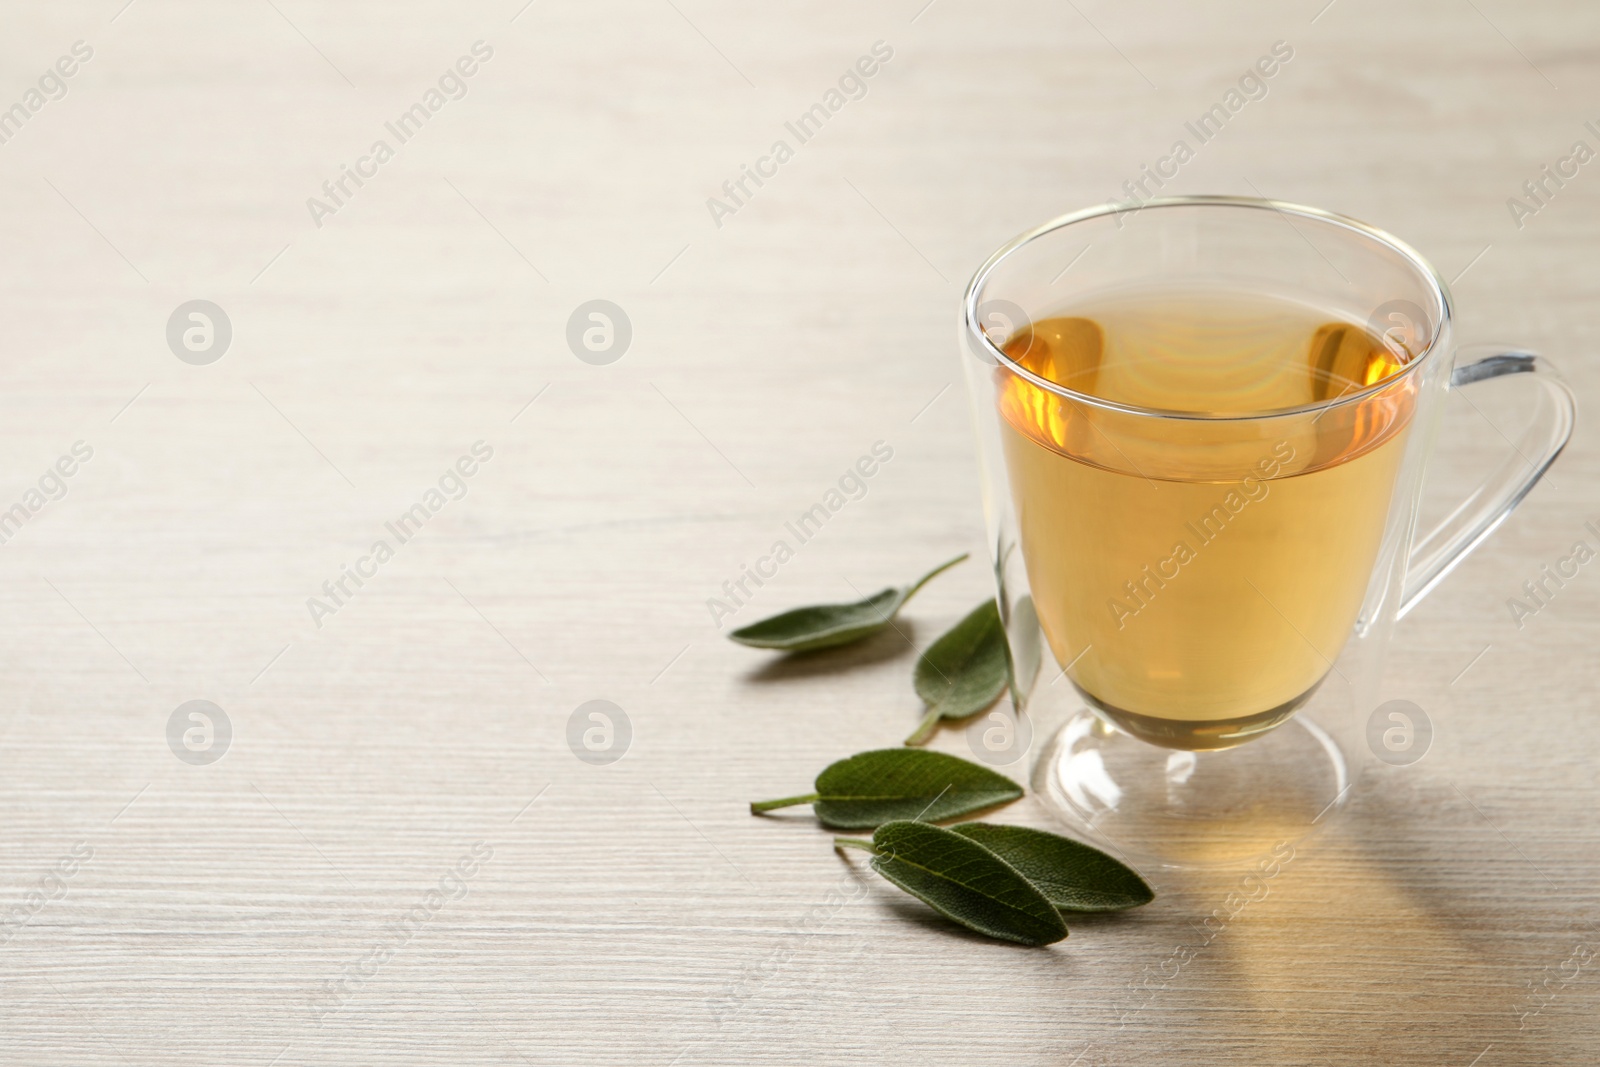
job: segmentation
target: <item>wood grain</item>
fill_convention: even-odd
[[[6,7],[0,109],[83,39],[95,55],[0,148],[1,510],[81,439],[94,455],[0,550],[0,907],[25,918],[0,945],[3,1064],[1461,1064],[1576,1064],[1600,1049],[1594,699],[1600,580],[1593,563],[1519,630],[1504,603],[1599,518],[1600,467],[1586,422],[1546,486],[1399,629],[1390,687],[1427,708],[1439,733],[1427,759],[1386,776],[1206,945],[1194,927],[1234,889],[1225,876],[1160,875],[1158,902],[1137,915],[1084,922],[1050,951],[1020,951],[962,935],[832,851],[803,810],[755,821],[747,801],[801,790],[834,757],[900,740],[916,722],[912,654],[985,593],[985,568],[971,563],[921,592],[897,634],[818,665],[785,666],[723,640],[705,605],[880,440],[894,456],[739,612],[737,621],[902,580],[983,539],[972,440],[951,329],[959,286],[995,245],[1042,219],[1113,196],[1279,39],[1295,56],[1168,189],[1263,194],[1344,211],[1405,236],[1454,280],[1464,339],[1516,339],[1552,356],[1587,405],[1595,395],[1600,173],[1589,163],[1518,228],[1505,202],[1600,120],[1600,12],[1586,5],[1307,3],[734,4],[718,0],[206,4],[193,0],[73,0]],[[306,606],[479,440],[494,457],[319,628]],[[318,228],[306,205],[480,39],[494,56]],[[705,205],[880,40],[894,56],[719,227]],[[1481,412],[1452,408],[1431,479],[1435,510],[1460,497],[1506,444]],[[223,359],[191,367],[167,349],[167,317],[193,298],[220,304],[234,329]],[[621,360],[590,366],[567,348],[567,318],[591,298],[623,306],[634,334]],[[220,762],[194,767],[168,749],[168,717],[194,698],[225,708],[234,737]],[[593,698],[625,709],[633,741],[619,763],[591,766],[567,747],[569,716]]]

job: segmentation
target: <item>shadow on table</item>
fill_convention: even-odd
[[[1580,931],[1581,893],[1562,894],[1443,777],[1390,775],[1354,795],[1349,810],[1326,832],[1298,846],[1294,860],[1261,896],[1223,922],[1197,927],[1233,894],[1244,893],[1240,874],[1176,872],[1165,916],[1173,942],[1133,969],[1131,991],[1110,998],[1119,1027],[1092,1060],[1102,1064],[1163,1062],[1182,1048],[1207,1051],[1193,1058],[1210,1062],[1230,1047],[1250,1063],[1523,1065],[1594,1062],[1600,1029],[1593,1010],[1600,986],[1600,936]],[[1553,995],[1531,988],[1529,982],[1565,973],[1568,983]]]

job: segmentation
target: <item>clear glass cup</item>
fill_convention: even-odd
[[[1556,458],[1570,435],[1576,410],[1572,395],[1541,357],[1514,347],[1456,351],[1448,286],[1416,251],[1383,231],[1319,210],[1260,199],[1188,197],[1151,200],[1138,208],[1097,207],[1054,220],[1004,245],[977,271],[963,298],[960,334],[978,436],[989,541],[1013,663],[1009,737],[1044,737],[1032,774],[1036,792],[1061,820],[1135,858],[1178,866],[1234,863],[1305,836],[1343,805],[1354,781],[1383,755],[1366,740],[1378,705],[1385,650],[1396,622],[1510,513]],[[1310,402],[1218,412],[1117,402],[1094,393],[1094,371],[1069,368],[1062,354],[1098,328],[1073,313],[1177,295],[1214,307],[1227,337],[1229,308],[1258,297],[1316,310],[1330,325],[1312,344]],[[1512,454],[1436,529],[1417,535],[1423,470],[1447,392],[1514,376],[1537,383],[1534,415]],[[1378,338],[1387,364],[1351,378],[1328,370],[1357,338]],[[1213,374],[1211,363],[1187,365],[1181,338],[1162,357],[1182,373]]]

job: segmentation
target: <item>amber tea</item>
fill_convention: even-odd
[[[1413,355],[1389,338],[1296,301],[1257,294],[1147,292],[1081,305],[1014,333],[1001,347],[1024,371],[1086,397],[1078,401],[1046,389],[1007,367],[997,369],[1004,451],[1019,518],[1020,545],[1040,623],[1053,652],[1082,696],[1124,730],[1149,742],[1181,749],[1228,748],[1286,721],[1327,676],[1358,616],[1383,534],[1414,403],[1410,375],[1383,386]],[[1301,419],[1274,420],[1283,436],[1241,441],[1226,418],[1312,407]],[[1155,419],[1116,406],[1168,414]]]

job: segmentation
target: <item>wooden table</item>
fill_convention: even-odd
[[[897,742],[916,720],[911,645],[894,635],[820,664],[782,665],[725,641],[707,605],[879,440],[893,458],[736,613],[739,620],[900,580],[983,540],[972,440],[952,329],[959,287],[992,247],[1043,218],[1115,196],[1280,40],[1294,55],[1168,185],[1168,191],[1263,194],[1340,210],[1405,235],[1454,279],[1464,339],[1517,339],[1552,355],[1588,404],[1596,379],[1600,163],[1590,163],[1518,219],[1506,203],[1600,121],[1600,11],[1583,4],[1010,4],[995,8],[949,0],[756,6],[702,0],[314,4],[304,0],[73,0],[7,7],[0,123],[0,322],[0,510],[23,505],[0,548],[2,1062],[20,1064],[1479,1064],[1589,1064],[1600,1050],[1594,706],[1600,564],[1589,565],[1519,629],[1506,602],[1589,531],[1600,473],[1589,423],[1523,510],[1400,627],[1390,688],[1427,708],[1438,734],[1425,760],[1383,778],[1209,941],[1196,928],[1235,888],[1228,876],[1157,872],[1158,903],[1037,952],[966,937],[833,851],[803,810],[756,821],[746,801],[800,791],[832,758]],[[1432,479],[1438,503],[1460,495],[1505,445],[1515,414],[1453,408]],[[920,595],[904,628],[920,647],[987,592],[985,567],[969,563]],[[624,758],[603,766],[577,758],[568,725],[592,699],[623,708],[630,733]],[[632,339],[600,353],[568,346],[569,318],[592,299],[624,309]],[[211,300],[232,326],[221,342],[181,306]],[[1007,817],[1041,822],[1029,799]]]

